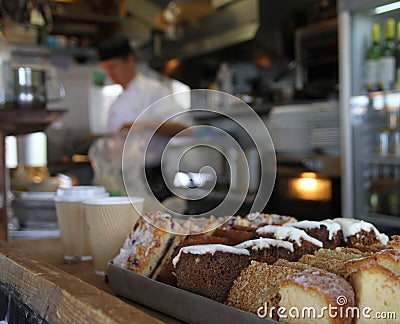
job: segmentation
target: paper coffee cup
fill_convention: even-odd
[[[88,231],[92,254],[95,273],[102,275],[106,273],[109,261],[113,259],[119,252],[128,234],[132,229],[143,210],[144,198],[132,197],[107,197],[109,198],[93,199],[84,202],[85,213],[88,226]]]
[[[76,187],[64,188],[57,189],[57,193],[54,198],[55,202],[57,218],[64,256],[64,261],[67,263],[73,263],[79,261],[92,260],[92,255],[88,235],[86,218],[84,212],[83,201],[90,199],[109,196],[104,187],[90,186],[74,186]]]

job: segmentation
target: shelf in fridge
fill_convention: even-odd
[[[400,157],[393,154],[389,154],[386,156],[381,156],[377,154],[372,154],[374,155],[364,156],[363,161],[364,163],[371,164],[388,164],[396,166],[400,166]]]
[[[400,89],[398,90],[378,91],[367,93],[369,94],[363,94],[351,97],[350,103],[353,108],[366,108],[370,107],[376,110],[380,110],[387,109],[394,112],[400,112]]]

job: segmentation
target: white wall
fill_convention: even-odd
[[[97,65],[85,65],[72,62],[67,68],[58,68],[58,75],[65,88],[66,94],[66,98],[60,102],[47,104],[49,108],[64,108],[68,110],[58,121],[56,128],[58,129],[63,128],[70,129],[73,133],[74,140],[89,134],[88,100],[88,96],[89,86],[91,82],[91,72],[99,68]]]

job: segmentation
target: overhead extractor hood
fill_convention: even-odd
[[[198,56],[213,52],[239,44],[243,44],[249,42],[257,42],[257,47],[268,51],[271,56],[282,56],[282,39],[280,29],[270,24],[272,20],[266,21],[262,21],[261,12],[269,15],[268,11],[261,10],[265,0],[235,0],[217,9],[210,14],[184,26],[181,36],[178,40],[174,41],[167,40],[161,35],[161,39],[153,39],[153,50],[152,57],[154,61],[165,61],[172,58],[177,58],[184,59]]]

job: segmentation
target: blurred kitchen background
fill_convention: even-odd
[[[58,186],[66,184],[92,184],[95,176],[88,152],[95,139],[105,134],[105,119],[109,105],[121,90],[102,75],[94,47],[102,40],[116,34],[126,34],[137,51],[139,70],[145,74],[152,74],[169,86],[172,92],[196,88],[217,89],[229,92],[249,104],[268,127],[277,153],[277,175],[275,187],[265,211],[291,215],[301,218],[318,219],[341,216],[340,182],[340,134],[338,93],[338,34],[337,3],[333,0],[179,0],[175,1],[159,0],[1,0],[0,7],[4,34],[11,47],[14,63],[50,65],[56,68],[57,77],[65,87],[65,99],[47,103],[47,109],[68,111],[39,133],[7,137],[6,153],[14,211],[22,208],[24,214],[36,203],[44,209],[52,207],[48,197],[37,195],[38,192],[51,192]],[[238,213],[244,213],[248,210],[259,182],[259,160],[244,131],[225,119],[212,116],[198,118],[199,123],[213,125],[228,131],[240,142],[252,163],[251,184],[246,202]],[[223,195],[227,181],[224,159],[211,150],[200,154],[209,154],[219,173],[219,187]],[[19,223],[10,224],[10,230],[30,225],[29,220],[18,218]],[[201,212],[203,202],[188,205],[188,213]],[[208,199],[210,204],[218,204],[221,198],[217,193]],[[237,111],[238,118],[249,118],[244,111]],[[240,179],[241,174],[232,175]]]

